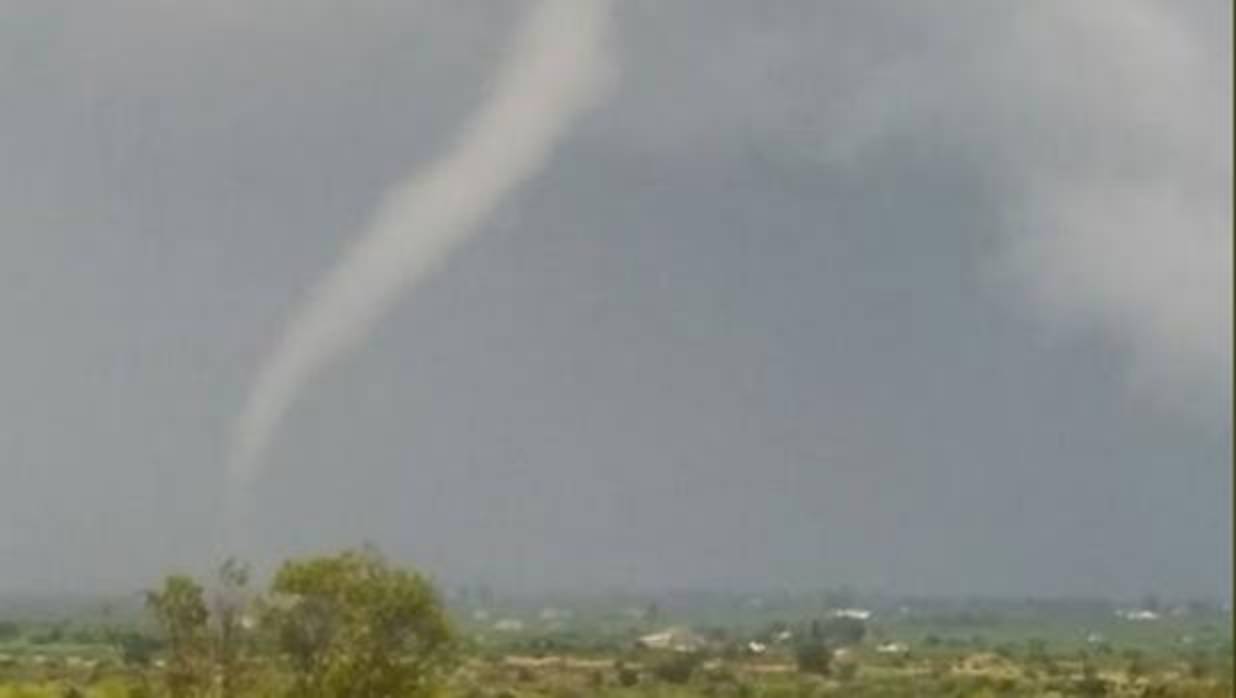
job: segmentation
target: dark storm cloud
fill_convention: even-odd
[[[616,22],[623,81],[604,109],[588,115],[539,177],[377,331],[372,343],[309,389],[271,455],[272,470],[258,485],[261,548],[270,556],[371,539],[444,575],[542,587],[613,585],[873,584],[907,591],[1056,593],[1227,592],[1230,563],[1230,8],[1224,3],[741,3],[621,3]],[[483,96],[522,5],[489,3],[180,3],[48,2],[3,12],[0,217],[5,229],[0,257],[0,475],[0,587],[134,585],[173,565],[200,565],[218,513],[227,427],[286,314],[362,225],[386,188],[411,167],[438,155]]]

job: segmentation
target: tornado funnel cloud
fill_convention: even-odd
[[[367,226],[336,265],[311,291],[260,368],[235,427],[229,455],[224,518],[234,536],[249,485],[262,473],[267,451],[287,413],[308,381],[341,355],[364,340],[381,317],[401,295],[414,287],[475,233],[506,195],[541,169],[574,117],[601,99],[614,74],[606,52],[610,0],[540,0],[525,17],[506,61],[501,65],[492,93],[440,160],[395,185],[381,201]]]

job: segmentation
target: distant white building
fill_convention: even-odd
[[[866,609],[854,608],[833,609],[830,615],[835,618],[847,618],[865,621],[871,618],[872,612]]]
[[[881,654],[904,655],[909,652],[909,647],[906,643],[900,642],[890,642],[881,644],[876,647],[876,652]]]
[[[1117,616],[1125,620],[1142,622],[1147,621],[1154,621],[1159,619],[1159,614],[1153,611],[1144,609],[1124,609],[1116,612]]]
[[[540,620],[547,622],[566,620],[571,618],[574,614],[568,609],[562,609],[551,607],[546,607],[541,610],[539,614]]]
[[[700,636],[686,628],[674,627],[643,636],[638,639],[637,644],[645,649],[666,650],[681,652],[693,652],[702,649],[706,644],[704,639]]]
[[[503,632],[519,632],[524,629],[524,625],[523,621],[517,619],[507,618],[496,621],[493,627],[496,631]]]
[[[760,655],[765,653],[768,648],[766,644],[756,641],[752,641],[747,644],[747,650],[752,654]]]

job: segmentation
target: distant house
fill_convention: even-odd
[[[1142,622],[1147,621],[1154,621],[1159,619],[1159,614],[1153,611],[1144,609],[1124,609],[1116,612],[1117,616],[1125,620]]]
[[[694,652],[703,649],[707,643],[704,638],[688,629],[681,627],[673,627],[654,633],[642,636],[637,641],[637,645],[645,649],[664,650],[679,652]]]
[[[752,641],[747,644],[747,649],[749,653],[757,655],[764,654],[768,648],[766,644],[756,641]]]
[[[569,619],[573,616],[573,612],[568,609],[562,609],[551,607],[546,607],[541,610],[539,614],[540,620],[547,622],[561,621]]]
[[[830,615],[835,618],[848,618],[858,620],[865,621],[871,618],[872,612],[866,609],[854,608],[842,608],[833,610]]]
[[[517,619],[507,618],[496,621],[494,625],[494,630],[501,632],[519,632],[524,629],[524,625],[523,621]]]
[[[876,653],[895,655],[906,655],[909,651],[909,647],[906,643],[900,642],[889,642],[876,646]]]

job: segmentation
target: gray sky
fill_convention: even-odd
[[[280,431],[255,491],[254,552],[263,559],[371,540],[442,577],[522,587],[831,585],[844,583],[926,593],[1227,594],[1231,581],[1231,10],[1229,2],[767,2],[630,0],[616,5],[614,47],[620,75],[609,100],[577,122],[542,174],[505,202],[468,245],[387,317],[368,343],[310,385]],[[440,154],[485,95],[524,4],[491,2],[50,0],[0,6],[0,418],[0,589],[127,587],[176,567],[201,567],[216,533],[229,431],[257,369],[289,315],[398,179]]]

